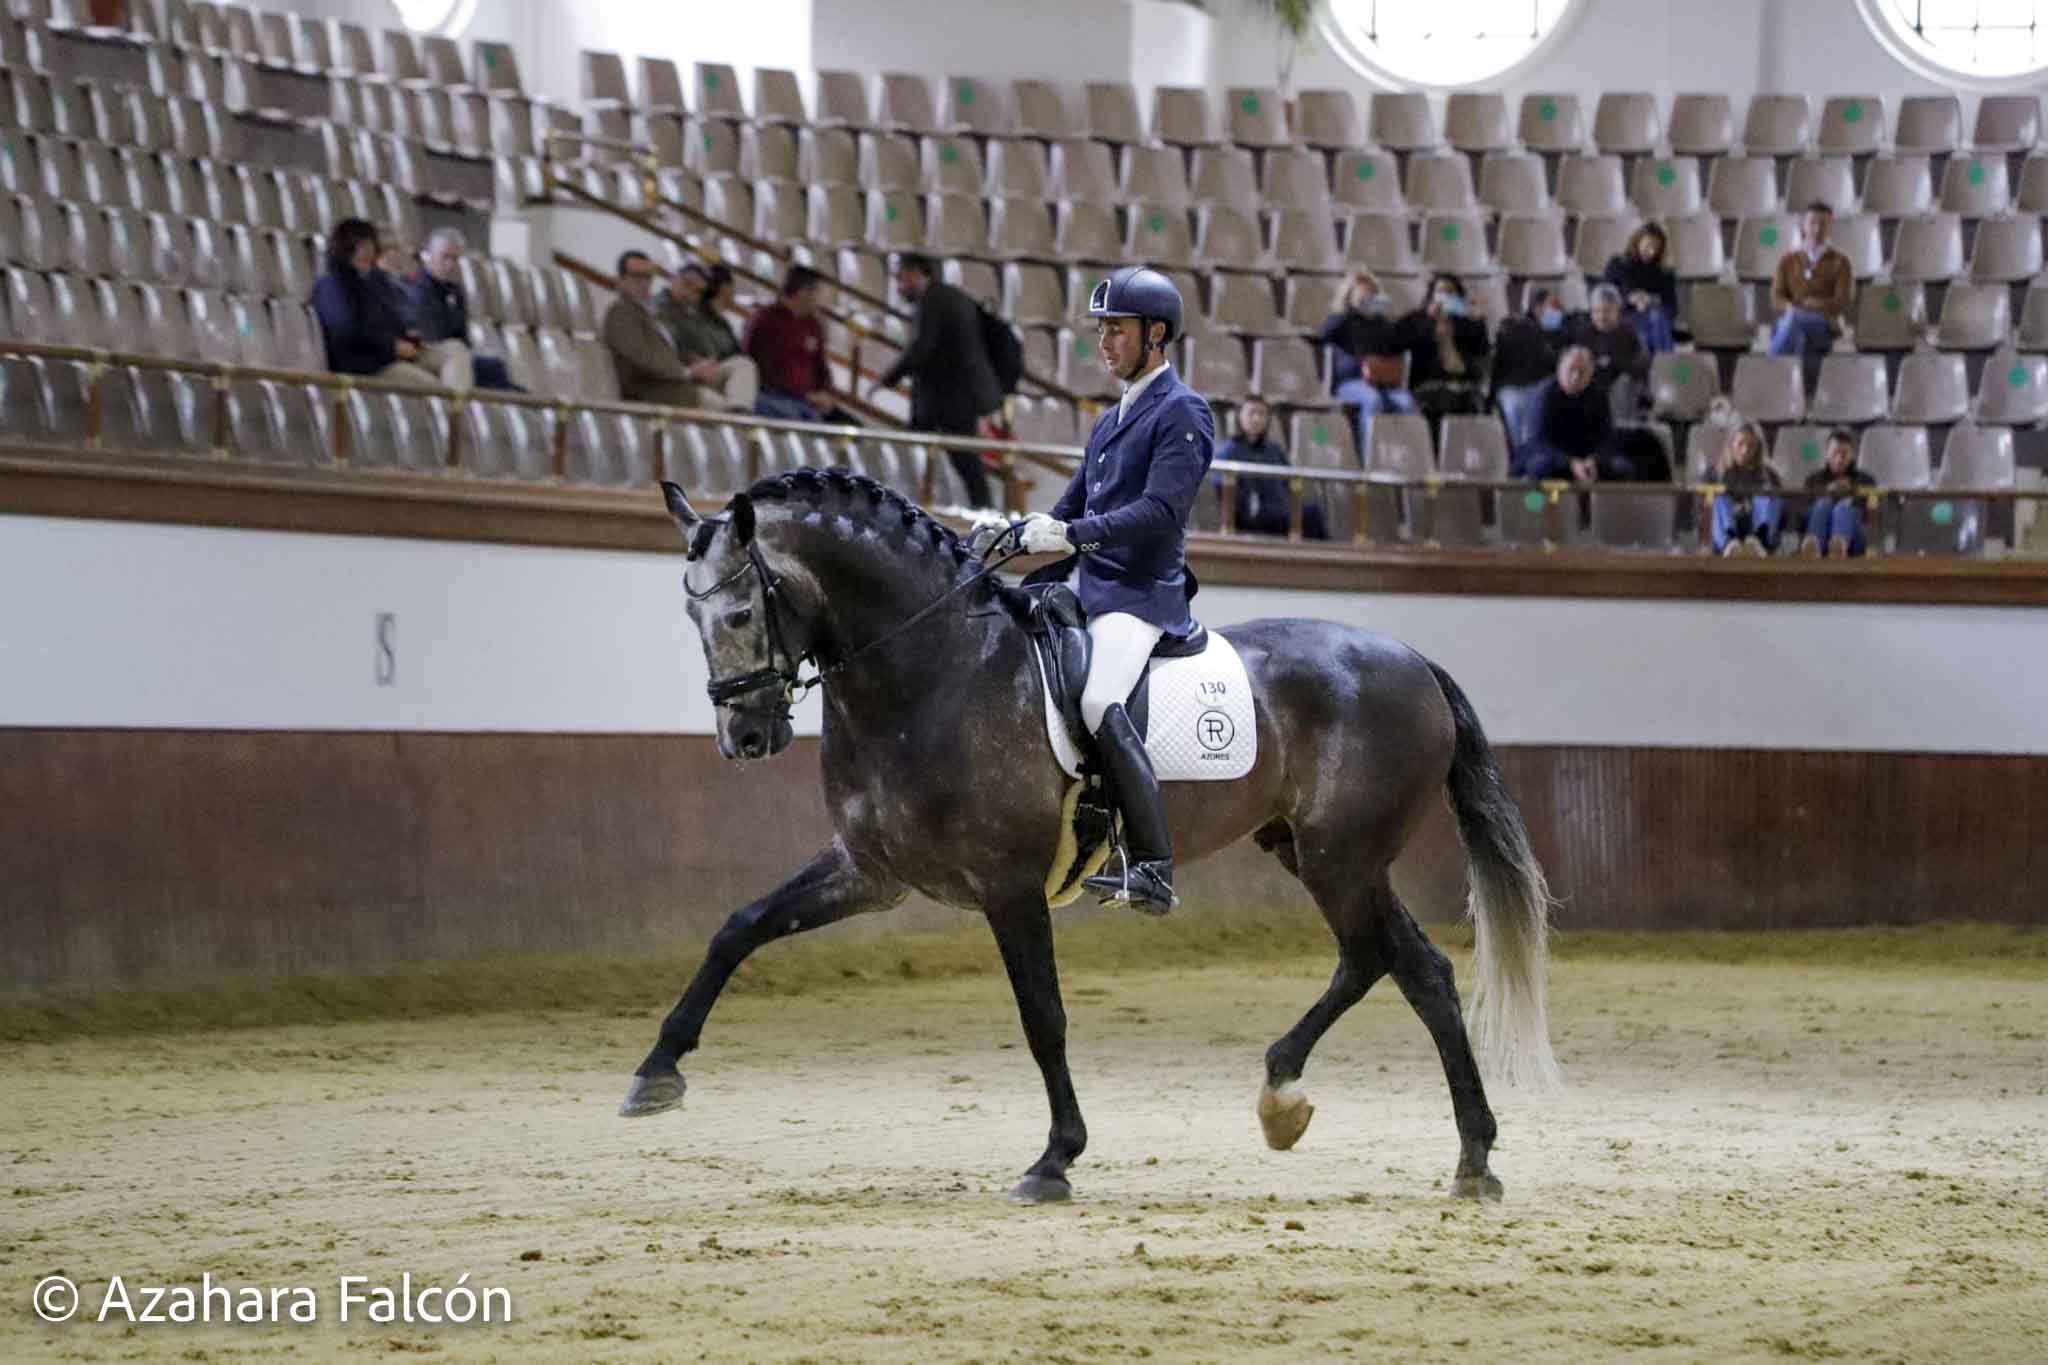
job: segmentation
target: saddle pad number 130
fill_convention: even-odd
[[[1231,780],[1248,774],[1257,760],[1257,734],[1253,698],[1247,674],[1237,651],[1223,635],[1211,630],[1206,651],[1195,657],[1154,661],[1150,669],[1146,744],[1159,781]],[[1045,707],[1052,748],[1068,776],[1078,776],[1081,751],[1048,699]]]

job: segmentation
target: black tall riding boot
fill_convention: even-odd
[[[1177,900],[1170,884],[1172,872],[1172,845],[1157,781],[1143,741],[1122,705],[1111,705],[1094,737],[1106,771],[1111,796],[1122,813],[1125,861],[1120,875],[1105,873],[1087,878],[1084,885],[1102,894],[1106,901],[1124,901],[1149,914],[1165,914]]]

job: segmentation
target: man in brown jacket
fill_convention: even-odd
[[[623,399],[680,407],[703,407],[705,395],[682,362],[670,338],[651,311],[652,291],[657,272],[653,261],[642,252],[628,250],[618,260],[618,296],[605,313],[601,336],[613,355]]]
[[[1779,260],[1773,280],[1772,303],[1777,316],[1770,343],[1770,353],[1782,356],[1819,356],[1832,349],[1833,337],[1851,303],[1854,270],[1846,255],[1827,246],[1832,224],[1832,210],[1828,204],[1816,201],[1807,206],[1802,223],[1802,245]]]

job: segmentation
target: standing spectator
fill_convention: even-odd
[[[1383,412],[1413,414],[1419,411],[1413,394],[1404,387],[1405,334],[1398,320],[1389,316],[1387,301],[1372,273],[1356,269],[1344,278],[1336,300],[1338,307],[1322,324],[1318,340],[1332,348],[1332,387],[1335,398],[1356,409],[1355,433],[1359,450],[1366,450],[1371,417]]]
[[[1439,274],[1432,280],[1429,301],[1403,319],[1410,361],[1409,384],[1422,411],[1434,420],[1448,414],[1473,414],[1484,410],[1486,369],[1491,345],[1485,321],[1474,314],[1461,281],[1451,274]]]
[[[691,263],[674,276],[656,305],[656,316],[668,332],[684,368],[699,386],[702,403],[712,409],[753,412],[758,398],[759,372],[753,360],[744,354],[723,312],[732,304],[732,273],[726,266]]]
[[[1571,345],[1561,354],[1555,374],[1539,388],[1534,438],[1515,455],[1514,477],[1538,479],[1567,479],[1585,485],[1602,479],[1627,480],[1633,477],[1633,467],[1616,446],[1613,416],[1608,400],[1593,386],[1594,360],[1585,346]]]
[[[777,301],[757,311],[746,327],[742,346],[759,368],[761,390],[755,410],[764,416],[817,422],[828,415],[848,416],[841,411],[843,400],[833,388],[826,353],[824,328],[819,316],[824,304],[825,282],[817,272],[803,265],[792,265],[784,276]]]
[[[376,279],[378,247],[375,229],[367,221],[352,218],[341,221],[330,235],[326,269],[313,288],[311,302],[321,322],[329,368],[336,373],[363,375],[415,387],[437,387],[438,377],[420,363],[423,347],[416,337],[410,336],[395,295]]]
[[[1519,452],[1533,436],[1535,402],[1544,383],[1554,375],[1564,342],[1565,314],[1557,290],[1548,286],[1532,287],[1526,312],[1502,320],[1496,340],[1492,377],[1495,403],[1501,415],[1511,451]]]
[[[1771,305],[1778,316],[1770,341],[1771,355],[1819,356],[1831,349],[1833,337],[1852,301],[1853,266],[1844,254],[1828,246],[1833,214],[1828,204],[1816,201],[1807,206],[1802,222],[1802,245],[1781,258],[1774,274]]]
[[[1805,491],[1816,495],[1810,509],[1800,550],[1807,556],[1861,557],[1866,550],[1862,510],[1858,490],[1877,486],[1875,478],[1858,466],[1855,434],[1847,428],[1837,426],[1827,434],[1825,450],[1826,467],[1807,477]]]
[[[991,434],[990,416],[1002,406],[1003,392],[983,338],[980,308],[971,296],[940,279],[938,263],[926,255],[905,252],[899,259],[895,281],[901,295],[915,306],[911,340],[888,370],[874,381],[869,394],[896,386],[906,375],[912,379],[911,422],[919,430],[965,435]],[[972,506],[983,509],[996,505],[979,450],[956,447],[946,452]]]
[[[1234,522],[1235,530],[1284,535],[1288,530],[1292,499],[1285,479],[1239,476],[1236,482]],[[1237,434],[1218,452],[1217,459],[1283,466],[1290,464],[1286,450],[1271,438],[1271,410],[1263,398],[1254,394],[1240,403],[1235,416]],[[1312,502],[1303,508],[1303,534],[1307,539],[1327,539],[1323,508]]]
[[[1676,271],[1666,262],[1670,246],[1664,228],[1653,222],[1645,222],[1631,235],[1620,254],[1608,260],[1602,279],[1619,290],[1625,304],[1624,320],[1638,333],[1646,349],[1653,354],[1674,351],[1678,306]]]
[[[1604,281],[1593,289],[1588,313],[1569,329],[1571,343],[1586,346],[1593,356],[1595,365],[1594,386],[1612,402],[1617,422],[1633,420],[1639,399],[1646,395],[1651,355],[1633,328],[1623,325],[1621,292],[1613,285]]]
[[[424,345],[423,359],[439,370],[449,356],[458,354],[469,365],[469,377],[478,388],[521,391],[511,379],[503,358],[474,355],[469,351],[466,299],[459,277],[459,263],[466,245],[460,230],[443,226],[431,234],[419,268],[404,282],[407,323]]]
[[[690,408],[701,407],[706,394],[678,357],[671,339],[654,318],[652,296],[658,268],[645,253],[630,249],[622,253],[617,262],[617,297],[607,310],[602,325],[602,337],[613,355],[622,397],[631,401]]]
[[[1714,549],[1723,556],[1742,554],[1764,557],[1776,549],[1782,512],[1781,500],[1774,491],[1780,486],[1777,474],[1764,460],[1764,443],[1760,428],[1750,421],[1733,428],[1721,453],[1719,479],[1725,490],[1716,495],[1712,509],[1712,533]]]

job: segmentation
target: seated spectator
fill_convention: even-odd
[[[1533,438],[1515,454],[1514,477],[1537,479],[1569,479],[1582,485],[1600,480],[1628,480],[1634,476],[1633,466],[1617,447],[1615,426],[1610,405],[1593,384],[1594,360],[1585,346],[1568,346],[1558,361],[1556,373],[1539,388]]]
[[[1668,262],[1668,237],[1661,225],[1647,221],[1630,236],[1621,254],[1609,259],[1603,273],[1603,281],[1619,290],[1625,306],[1623,318],[1636,332],[1651,355],[1675,350],[1678,309],[1677,278]]]
[[[653,291],[658,272],[654,262],[643,252],[626,250],[617,261],[618,296],[606,311],[601,335],[613,355],[622,397],[631,401],[690,408],[704,406],[705,391],[681,361],[670,338],[653,315]]]
[[[1827,245],[1832,225],[1832,209],[1818,200],[1807,207],[1802,222],[1802,245],[1780,259],[1772,282],[1772,306],[1777,316],[1769,347],[1771,355],[1819,356],[1831,349],[1833,340],[1851,303],[1854,271],[1848,257]]]
[[[1448,273],[1435,276],[1427,303],[1403,319],[1406,347],[1410,356],[1409,385],[1422,412],[1434,420],[1450,414],[1475,414],[1484,410],[1486,368],[1492,346],[1484,320],[1474,314],[1461,281]]]
[[[1554,375],[1564,342],[1565,314],[1557,291],[1550,286],[1532,287],[1526,312],[1502,319],[1496,339],[1492,372],[1493,394],[1511,450],[1518,450],[1532,438],[1536,399],[1543,384]]]
[[[692,380],[699,384],[703,406],[717,410],[753,412],[759,394],[759,372],[753,360],[740,352],[739,342],[723,313],[732,305],[733,275],[725,265],[707,266],[693,262],[673,277],[656,302],[655,315],[668,332],[678,356]]]
[[[459,278],[459,262],[466,245],[463,235],[455,228],[443,227],[431,234],[420,265],[404,283],[407,323],[424,344],[423,360],[438,369],[448,356],[457,354],[469,364],[469,380],[481,389],[523,391],[511,379],[503,358],[475,355],[469,350],[466,299]]]
[[[1286,480],[1239,476],[1235,484],[1235,530],[1282,535],[1288,532],[1292,498]],[[1286,450],[1271,438],[1269,405],[1256,394],[1241,402],[1235,414],[1237,432],[1216,455],[1217,459],[1284,466],[1290,463]],[[1303,535],[1312,539],[1327,539],[1322,506],[1312,503],[1303,508]]]
[[[1839,426],[1828,433],[1825,449],[1825,467],[1809,476],[1805,484],[1806,492],[1816,495],[1808,516],[1800,551],[1807,556],[1861,557],[1866,551],[1861,499],[1857,495],[1859,490],[1876,486],[1876,479],[1858,466],[1855,433]]]
[[[1732,429],[1720,457],[1718,478],[1725,490],[1716,495],[1712,509],[1712,533],[1714,550],[1724,556],[1743,554],[1765,557],[1777,547],[1782,510],[1781,500],[1774,492],[1780,485],[1776,472],[1765,462],[1762,432],[1754,423],[1745,422]]]
[[[963,435],[991,434],[991,416],[1002,407],[1004,392],[984,338],[980,306],[965,291],[942,281],[936,260],[918,253],[904,253],[899,260],[895,277],[900,295],[914,305],[912,336],[889,369],[875,380],[870,393],[893,387],[907,376],[912,380],[911,423],[915,429]],[[980,509],[997,505],[978,449],[955,447],[946,453],[960,479],[969,504]]]
[[[1332,349],[1332,393],[1339,401],[1356,409],[1355,433],[1359,450],[1366,449],[1371,417],[1382,412],[1415,414],[1418,410],[1413,394],[1404,387],[1405,334],[1399,321],[1389,315],[1386,300],[1373,274],[1357,269],[1344,278],[1336,301],[1339,308],[1324,319],[1318,340]]]
[[[1593,288],[1588,313],[1573,320],[1567,331],[1571,343],[1585,346],[1592,353],[1595,365],[1594,386],[1611,400],[1618,423],[1635,419],[1639,403],[1646,400],[1651,356],[1634,329],[1623,324],[1621,293],[1615,286],[1604,282]]]
[[[436,388],[442,380],[421,363],[424,346],[406,325],[396,292],[380,281],[376,263],[379,252],[375,229],[365,220],[352,218],[341,221],[330,234],[326,269],[312,290],[311,303],[321,323],[329,368],[334,372],[367,376],[415,387]]]
[[[833,388],[826,353],[824,327],[818,315],[824,305],[824,281],[817,272],[803,265],[792,265],[784,276],[777,301],[757,311],[746,327],[742,345],[758,366],[761,388],[755,410],[763,416],[818,422],[827,416],[851,419]]]

